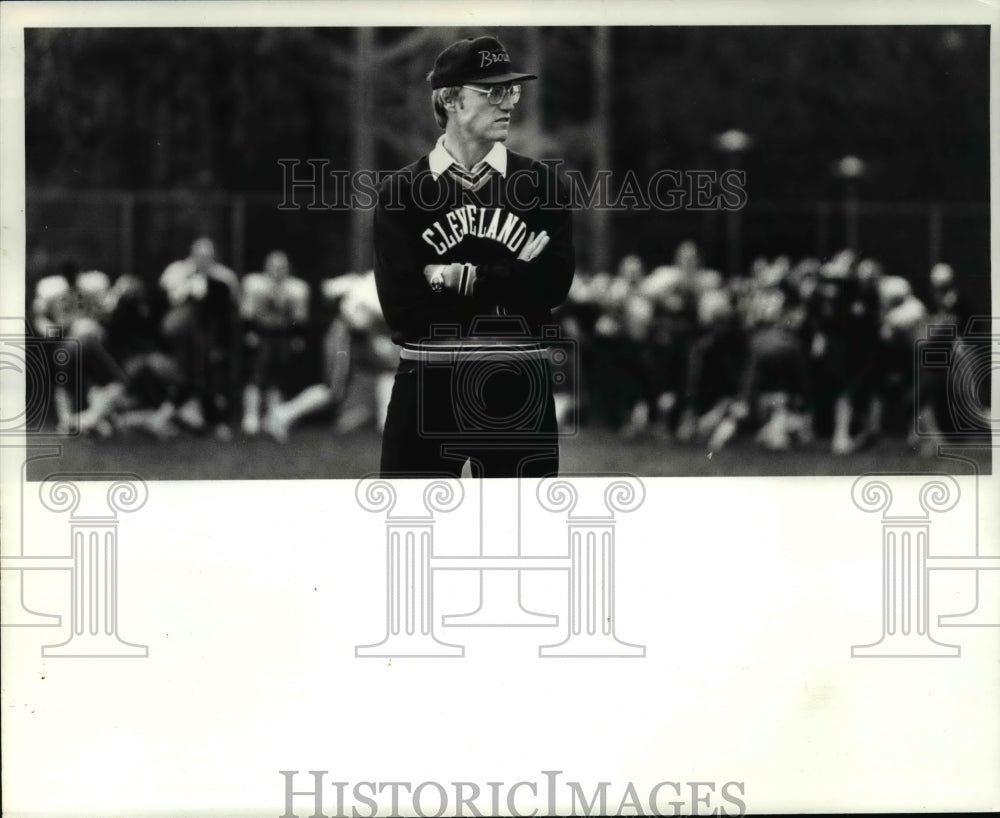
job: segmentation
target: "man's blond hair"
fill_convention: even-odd
[[[451,102],[457,98],[461,88],[456,86],[439,88],[432,91],[432,103],[435,119],[439,127],[445,129],[447,122],[447,111],[445,107],[446,103]]]

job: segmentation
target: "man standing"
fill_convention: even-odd
[[[429,155],[393,174],[381,185],[374,223],[374,268],[380,302],[394,342],[402,347],[383,437],[381,468],[383,476],[459,475],[466,460],[477,477],[544,476],[558,472],[558,439],[546,340],[552,337],[551,311],[565,300],[574,274],[572,216],[566,193],[550,167],[504,148],[523,82],[537,77],[514,71],[504,46],[492,36],[458,41],[440,54],[429,76],[435,119],[445,132]]]
[[[214,244],[211,239],[203,237],[193,242],[189,257],[169,264],[160,277],[160,286],[167,296],[169,308],[162,322],[161,331],[169,349],[179,363],[194,397],[183,406],[177,415],[188,425],[201,431],[206,425],[213,427],[217,437],[226,441],[232,434],[225,420],[231,388],[226,370],[230,368],[235,333],[234,327],[239,296],[239,281],[234,271],[216,261]]]
[[[296,356],[305,346],[304,334],[309,315],[310,290],[306,282],[292,275],[289,259],[283,251],[275,250],[266,255],[263,272],[247,274],[242,281],[240,311],[245,327],[244,341],[250,354],[250,368],[248,380],[243,391],[243,433],[253,436],[261,430],[261,399],[264,398],[267,413],[271,414],[289,390],[290,371],[295,368]]]

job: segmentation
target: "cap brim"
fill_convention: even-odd
[[[495,75],[469,80],[469,82],[474,82],[482,84],[499,84],[539,79],[536,75],[519,73],[508,72],[503,74]]]

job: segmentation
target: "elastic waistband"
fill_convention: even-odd
[[[452,362],[483,358],[529,359],[544,359],[549,357],[549,350],[536,343],[523,344],[489,340],[483,341],[477,339],[458,342],[423,344],[404,344],[399,357],[404,360],[444,362]]]

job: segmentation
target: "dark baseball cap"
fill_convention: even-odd
[[[495,84],[537,79],[537,75],[514,72],[507,50],[496,38],[484,36],[476,38],[469,38],[456,42],[440,53],[429,76],[432,89],[456,86],[472,82],[487,84]]]

